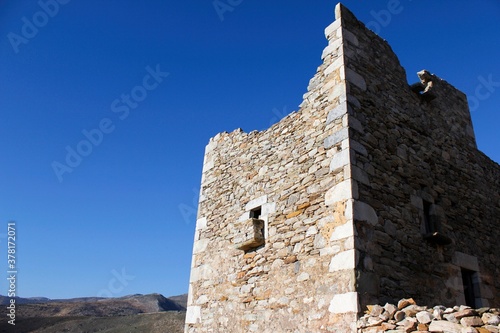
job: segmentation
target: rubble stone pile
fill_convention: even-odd
[[[478,309],[473,309],[467,306],[456,306],[449,308],[439,305],[432,308],[417,305],[412,298],[400,300],[397,306],[388,303],[384,306],[376,305],[368,305],[364,316],[359,319],[357,323],[358,333],[377,333],[381,332],[398,333],[407,333],[411,332],[422,333],[432,332],[445,333],[500,333],[500,309],[486,307]]]

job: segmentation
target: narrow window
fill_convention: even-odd
[[[448,245],[452,243],[452,239],[444,235],[441,226],[441,220],[445,219],[445,216],[439,206],[428,201],[423,200],[423,220],[424,238],[429,241],[435,244],[440,245]]]
[[[242,250],[246,253],[257,250],[265,244],[265,221],[260,218],[262,214],[262,207],[257,207],[249,211],[248,215],[249,219],[240,221],[237,223],[237,227],[239,230],[238,234],[235,238],[235,245],[237,249]]]
[[[260,218],[262,214],[262,207],[260,206],[255,208],[250,211],[250,218],[260,219]],[[263,239],[265,239],[265,223],[263,223],[262,226],[262,228],[260,229]]]
[[[477,296],[476,287],[477,283],[475,283],[477,279],[477,272],[476,272],[462,268],[461,271],[463,286],[466,305],[475,308],[476,306],[476,300]]]
[[[425,229],[427,234],[433,234],[433,233],[438,231],[436,227],[435,221],[431,218],[430,210],[431,210],[432,203],[429,202],[424,200],[423,203],[424,213],[424,217]]]

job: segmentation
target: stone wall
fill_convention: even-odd
[[[240,130],[219,134],[211,140],[206,149],[193,258],[186,332],[207,332],[211,330],[229,332],[304,332],[308,331],[327,332],[337,329],[351,330],[355,325],[358,306],[355,290],[355,258],[352,216],[352,199],[349,167],[347,115],[326,122],[328,113],[340,105],[345,105],[345,87],[340,66],[343,62],[342,29],[338,20],[328,29],[329,45],[324,54],[324,61],[311,81],[300,110],[291,114],[266,131],[245,133]],[[265,245],[246,253],[235,248],[245,224],[251,216],[251,211],[259,206],[264,223]],[[332,170],[332,155],[342,155],[337,166]]]
[[[329,43],[322,55],[323,62],[312,79],[299,109],[265,131],[221,133],[210,140],[205,152],[197,222],[194,242],[186,325],[186,332],[355,332],[357,315],[363,305],[395,300],[409,294],[423,303],[464,301],[460,267],[474,272],[474,286],[481,289],[479,303],[499,303],[499,264],[492,245],[498,234],[500,198],[498,194],[500,167],[476,150],[465,96],[443,81],[433,76],[432,94],[438,97],[430,103],[407,85],[404,71],[387,43],[369,31],[343,6],[337,5],[336,21],[324,30]],[[435,237],[425,242],[424,215],[439,226],[438,241],[451,240],[450,246],[435,245]]]
[[[442,79],[432,75],[434,100],[429,101],[408,86],[405,73],[389,45],[349,14],[345,13],[342,20],[355,37],[345,43],[346,67],[356,74],[356,81],[347,82],[350,121],[357,126],[350,126],[350,140],[359,148],[352,152],[352,171],[358,186],[359,200],[377,215],[369,219],[355,213],[354,218],[357,232],[356,247],[360,255],[357,268],[357,287],[362,305],[389,302],[411,295],[421,304],[434,304],[438,302],[448,306],[465,303],[461,273],[462,269],[472,272],[475,286],[475,306],[500,305],[500,252],[495,244],[500,237],[500,166],[477,150],[466,96]],[[422,237],[430,232],[425,227],[426,207],[439,232],[439,238],[426,240]],[[448,246],[439,243],[452,242]]]

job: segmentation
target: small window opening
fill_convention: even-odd
[[[255,208],[250,211],[250,218],[260,219],[262,214],[262,207],[260,206]],[[262,237],[265,239],[265,224],[263,224],[261,230]]]
[[[262,211],[261,207],[260,206],[256,208],[255,208],[250,211],[250,218],[254,218],[259,219],[261,215]]]
[[[476,298],[478,298],[477,272],[476,272],[462,268],[461,271],[463,286],[466,305],[475,308],[476,306]]]
[[[430,210],[431,210],[432,203],[424,200],[423,203],[424,213],[424,217],[425,229],[427,234],[432,234],[438,231],[437,228],[435,221],[431,218]]]
[[[448,245],[452,243],[451,239],[445,235],[443,233],[441,229],[441,223],[440,219],[442,218],[437,212],[436,205],[428,201],[423,200],[423,219],[425,232],[424,234],[424,238],[429,241],[435,244],[440,245]]]

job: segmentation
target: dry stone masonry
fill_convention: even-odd
[[[387,303],[383,306],[377,305],[369,305],[365,314],[357,321],[358,333],[379,333],[383,332],[398,333],[406,333],[410,332],[423,333],[433,332],[460,333],[500,333],[500,309],[485,307],[478,309],[473,309],[468,306],[456,306],[448,308],[441,305],[430,308],[426,306],[418,306],[412,298],[400,300],[397,305]]]
[[[497,242],[500,237],[500,167],[477,149],[466,96],[448,83],[427,71],[419,72],[420,83],[409,85],[404,70],[388,44],[358,21],[346,8],[339,4],[335,10],[336,20],[324,31],[329,44],[322,53],[322,62],[310,83],[299,109],[264,131],[220,133],[211,139],[206,147],[193,252],[185,333],[224,332],[295,333],[356,332],[359,313],[366,305],[392,303],[404,297],[412,297],[421,304],[465,305],[475,308],[500,306],[500,260]]]

